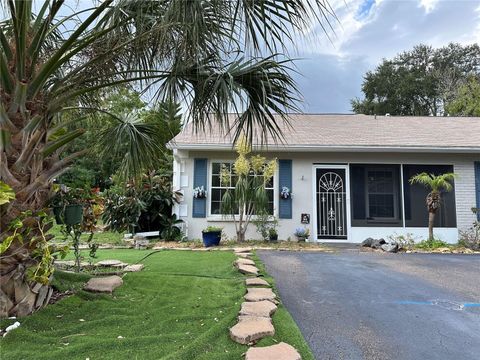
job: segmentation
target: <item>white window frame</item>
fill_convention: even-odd
[[[372,165],[371,167],[365,167],[365,209],[367,216],[367,221],[375,222],[380,224],[383,222],[395,221],[399,221],[400,214],[399,211],[399,198],[398,200],[399,193],[394,190],[398,189],[398,183],[397,176],[403,176],[403,172],[399,170],[396,178],[396,172],[394,167],[383,167],[385,168],[376,167]],[[368,184],[369,180],[368,175],[369,171],[376,171],[380,169],[384,171],[389,171],[392,173],[393,187],[393,192],[391,193],[393,196],[393,205],[394,217],[374,217],[370,216],[370,199],[369,197],[370,193],[368,189]],[[401,164],[399,168],[402,168]],[[375,194],[380,194],[378,193],[372,193]]]
[[[211,203],[212,199],[211,196],[212,192],[212,188],[217,189],[222,187],[212,186],[213,166],[214,163],[230,163],[232,164],[236,161],[232,159],[210,159],[208,162],[208,177],[207,181],[208,185],[207,200],[207,221],[233,221],[232,217],[227,215],[227,216],[220,214],[212,214],[211,209],[212,208]],[[271,221],[278,217],[278,195],[278,169],[273,176],[273,187],[265,189],[273,189],[273,213],[271,216]],[[254,219],[257,217],[253,214],[252,219]],[[233,187],[229,188],[232,189]]]

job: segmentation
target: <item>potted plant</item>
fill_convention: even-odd
[[[206,198],[206,191],[203,186],[198,187],[194,188],[193,193],[193,195],[195,199],[202,199]]]
[[[294,235],[296,236],[299,242],[303,242],[309,238],[309,229],[305,228],[297,228],[295,231]]]
[[[73,189],[63,185],[56,186],[54,188],[55,194],[51,200],[51,204],[57,225],[76,225],[82,223],[83,215],[83,206],[85,194],[83,189]]]
[[[205,247],[218,246],[220,242],[223,229],[221,227],[209,226],[202,231],[202,236],[203,242]]]
[[[276,229],[275,228],[271,228],[268,230],[269,236],[269,240],[273,242],[277,241],[278,239],[278,233]]]
[[[286,200],[292,197],[291,191],[288,187],[284,186],[283,186],[280,193],[280,198]]]

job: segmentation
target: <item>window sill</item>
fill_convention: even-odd
[[[207,222],[234,222],[234,219],[231,217],[224,217],[220,215],[211,215],[206,217]],[[272,222],[276,220],[275,216],[271,215],[268,221],[268,222]],[[257,216],[252,216],[251,221],[255,221],[257,218]],[[238,217],[237,220],[238,222]]]

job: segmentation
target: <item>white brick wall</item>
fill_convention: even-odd
[[[458,179],[455,180],[456,202],[457,226],[459,230],[465,230],[472,226],[472,224],[475,220],[475,217],[471,210],[472,207],[475,207],[476,202],[475,185],[474,162],[471,158],[467,160],[463,160],[457,161],[454,165],[454,172],[458,175]]]

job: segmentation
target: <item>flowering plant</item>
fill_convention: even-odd
[[[305,228],[296,228],[294,235],[298,237],[299,238],[303,238],[305,239],[309,237],[309,229]]]
[[[206,198],[206,191],[203,186],[198,187],[194,188],[194,190],[193,194],[194,198],[198,199],[202,199]]]
[[[291,196],[292,195],[290,189],[288,187],[284,186],[283,186],[281,191],[280,193],[280,197],[283,199],[289,199]]]

